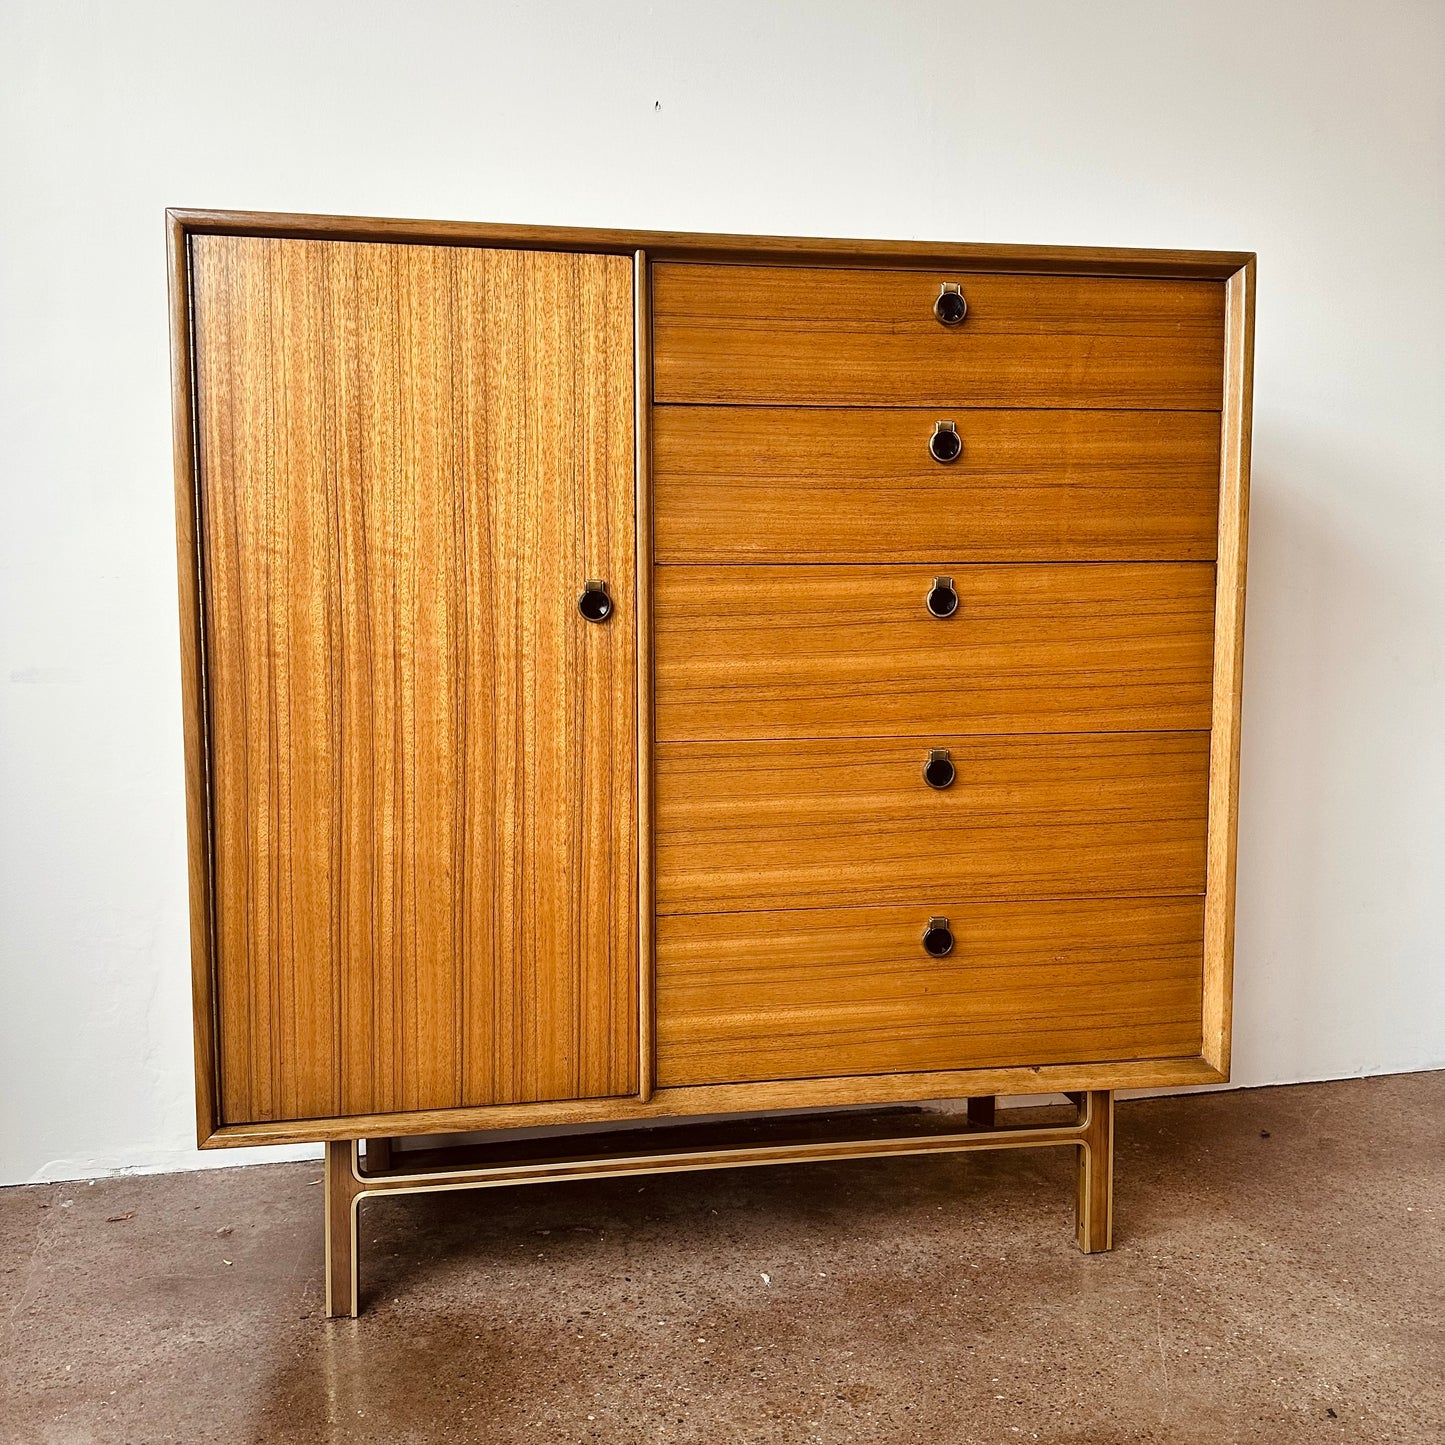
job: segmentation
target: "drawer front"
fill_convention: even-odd
[[[656,735],[659,741],[778,739],[978,733],[1190,730],[1210,727],[1214,567],[1206,563],[967,566],[762,566],[658,568],[654,592]],[[931,617],[925,602],[936,576],[950,576],[960,605],[950,618]]]
[[[653,266],[654,395],[657,402],[1200,409],[1220,411],[1223,390],[1224,290],[1218,281],[662,263]],[[944,326],[933,310],[945,282],[961,284],[969,309],[961,325]]]
[[[1190,1056],[1201,1046],[1203,903],[1202,898],[872,907],[661,917],[657,929],[657,1065],[659,1086]],[[930,912],[947,916],[956,942],[947,958],[932,958],[919,943]]]
[[[1202,893],[1204,889],[1209,737],[1203,732],[830,741],[804,744],[774,742],[661,744],[655,754],[656,895],[659,912],[673,913],[825,907],[858,902],[910,902],[929,897],[983,899]],[[938,790],[924,780],[924,764],[941,744],[949,756],[938,760],[934,781],[954,780]]]
[[[1205,412],[1034,410],[851,409],[675,406],[657,408],[652,426],[656,556],[660,563],[915,562],[943,555],[963,561],[1213,560],[1216,548],[1220,435],[1218,416]],[[940,464],[929,452],[939,422],[955,425],[962,447],[955,461]]]

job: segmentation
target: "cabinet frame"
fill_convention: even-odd
[[[198,1143],[203,1147],[334,1140],[779,1109],[835,1107],[1005,1094],[1091,1091],[1220,1083],[1229,1077],[1245,579],[1251,432],[1255,259],[1252,253],[779,238],[175,209],[166,211],[175,489]],[[652,573],[650,264],[657,260],[934,269],[949,266],[972,271],[1209,279],[1224,283],[1225,337],[1203,968],[1204,1049],[1195,1057],[1040,1067],[1019,1067],[655,1089],[653,1080]],[[217,1004],[203,580],[201,562],[189,237],[196,233],[577,251],[634,258],[637,533],[638,900],[640,1088],[636,1096],[222,1126],[219,1121]]]

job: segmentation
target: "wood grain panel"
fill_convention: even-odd
[[[1218,281],[1075,276],[1029,276],[930,271],[684,264],[654,265],[654,397],[663,403],[910,405],[966,407],[1081,407],[1221,410],[1223,394],[1224,288]],[[932,309],[943,282],[961,282],[970,309],[961,326],[941,326]]]
[[[223,1122],[232,1123],[628,1093],[636,1088],[635,577],[631,265],[623,258],[205,235],[192,243]],[[574,604],[586,577],[607,577],[619,612],[603,627],[583,622]]]
[[[1214,567],[1207,563],[957,566],[942,561],[933,567],[863,566],[670,567],[658,569],[655,585],[656,723],[659,741],[775,739],[975,733],[1206,729],[1210,726]],[[952,575],[961,603],[952,618],[936,619],[924,606],[934,575]]]
[[[1210,737],[1200,732],[826,741],[807,743],[663,743],[656,754],[657,907],[665,913],[822,907],[858,902],[911,902],[932,896],[970,899],[1203,893]],[[948,788],[934,791],[921,778],[930,747],[947,745],[957,776]]]
[[[1218,416],[1204,412],[973,409],[959,410],[663,406],[655,409],[654,444],[656,555],[660,563],[909,562],[944,555],[963,561],[1213,560],[1219,492],[1220,432]],[[959,460],[941,465],[927,451],[937,421],[954,420],[963,442]]]
[[[665,916],[658,920],[658,1080],[660,1088],[730,1082],[1198,1054],[1201,1035],[1203,898],[1013,903],[930,903],[918,906]],[[936,960],[923,952],[919,938],[931,912],[947,916],[957,939],[952,955]]]

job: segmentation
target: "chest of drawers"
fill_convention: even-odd
[[[1253,259],[1247,255],[697,237],[203,212],[170,212],[177,474],[200,1141],[327,1141],[330,1307],[356,1311],[356,1206],[373,1193],[941,1149],[1070,1144],[1080,1152],[1080,1244],[1109,1246],[1113,1090],[1228,1078],[1235,819],[1249,438]],[[993,1125],[994,1096],[1059,1091],[1079,1103],[1069,1125]],[[465,1157],[396,1149],[401,1137],[486,1131]],[[835,1111],[969,1098],[971,1119]],[[619,1132],[525,1144],[508,1131],[604,1122]]]

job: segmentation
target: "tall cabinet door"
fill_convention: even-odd
[[[192,313],[220,1123],[233,1124],[628,1094],[637,1091],[636,634],[633,289],[630,257],[198,234],[191,238]],[[605,579],[612,615],[589,622],[578,605],[588,579]]]

